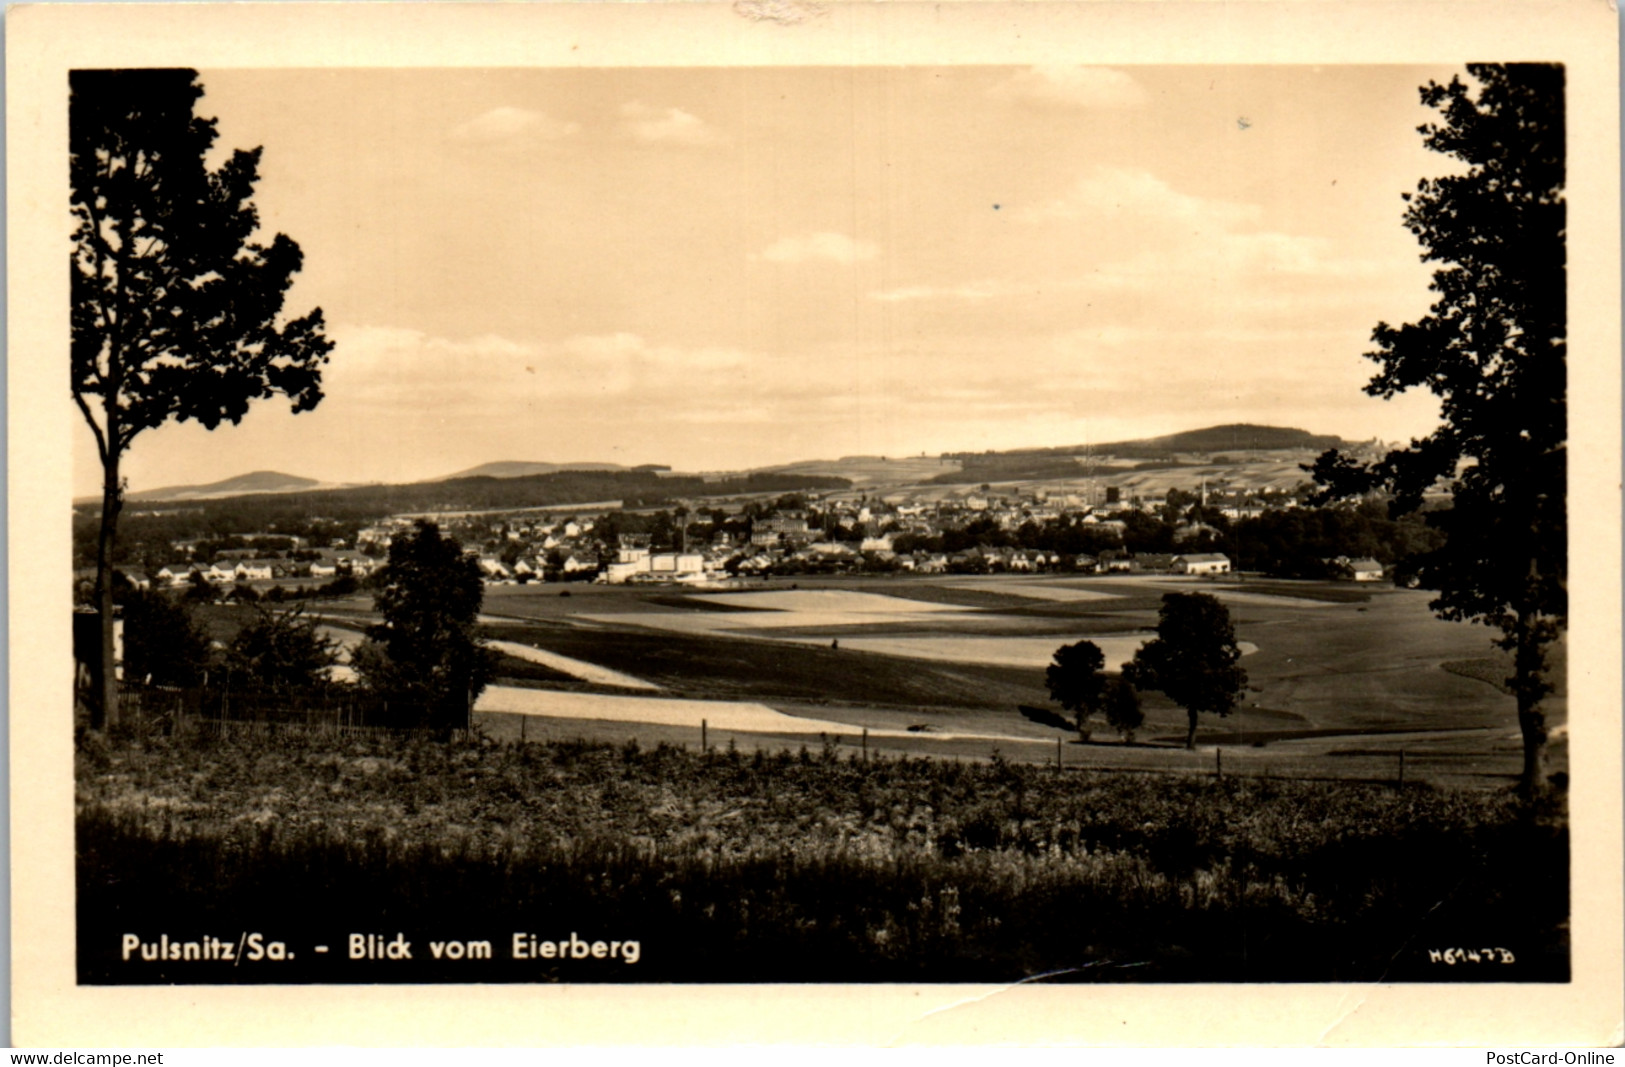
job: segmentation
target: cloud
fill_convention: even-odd
[[[840,233],[827,231],[782,238],[752,257],[774,263],[792,264],[818,260],[826,260],[846,265],[876,258],[881,250],[872,242],[860,241]]]
[[[1099,67],[1056,65],[1039,65],[1020,71],[991,89],[990,95],[996,100],[1069,108],[1112,109],[1137,107],[1147,102],[1148,94],[1136,80],[1122,71]]]
[[[679,145],[701,147],[724,143],[726,137],[699,117],[675,107],[661,108],[649,106],[637,101],[632,101],[620,106],[621,128],[626,134],[646,143]]]
[[[556,119],[537,111],[514,107],[502,106],[487,111],[455,127],[451,135],[456,140],[476,143],[495,144],[561,140],[579,131],[578,124]]]
[[[1129,217],[1138,220],[1160,220],[1227,228],[1256,223],[1262,218],[1262,209],[1257,205],[1202,197],[1177,191],[1164,180],[1146,171],[1119,167],[1097,166],[1082,176],[1061,196],[1047,203],[1013,212],[1015,218],[1024,222],[1048,222],[1100,216]]]

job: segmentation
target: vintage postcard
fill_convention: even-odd
[[[1605,4],[876,4],[741,0],[730,4],[22,5],[8,12],[9,444],[14,1039],[22,1045],[981,1043],[1112,1045],[1600,1045],[1621,1040],[1619,107],[1614,15]]]

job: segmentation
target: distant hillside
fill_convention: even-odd
[[[1337,436],[1312,434],[1300,429],[1243,424],[1230,424],[1140,440],[980,453],[949,453],[942,458],[961,462],[963,470],[941,474],[930,480],[938,483],[955,484],[1046,478],[1082,477],[1088,473],[1082,460],[1111,458],[1154,462],[1160,465],[1199,463],[1222,454],[1238,460],[1256,453],[1319,453],[1328,449],[1345,447],[1347,443]]]
[[[713,482],[696,476],[624,471],[566,471],[509,478],[478,477],[395,485],[369,485],[223,497],[216,495],[204,500],[148,501],[138,513],[127,514],[121,526],[121,543],[156,538],[164,542],[232,531],[272,531],[300,534],[311,530],[318,519],[327,524],[368,523],[388,515],[445,512],[484,512],[553,507],[614,501],[627,510],[673,507],[677,502],[715,496],[750,495],[849,489],[852,484],[844,479],[814,476],[755,473]],[[85,559],[94,548],[99,500],[76,508],[75,549]]]
[[[960,465],[957,461],[935,456],[925,457],[846,456],[836,460],[816,460],[795,462],[761,469],[758,473],[766,473],[843,478],[858,486],[913,484],[929,480],[944,472],[957,471]]]
[[[312,489],[322,485],[318,480],[272,471],[257,471],[204,485],[174,486],[129,493],[126,498],[132,502],[152,503],[179,500],[213,499],[222,497],[262,493],[284,493]]]
[[[627,469],[623,464],[585,462],[559,463],[516,461],[497,461],[487,463],[439,478],[429,479],[425,481],[450,481],[456,479],[476,477],[510,478],[555,473],[563,471],[618,471]]]
[[[1333,435],[1316,435],[1300,429],[1243,424],[1231,424],[1141,440],[1094,445],[1092,449],[1094,453],[1146,458],[1163,458],[1181,453],[1207,453],[1231,451],[1322,451],[1345,446],[1343,439]]]

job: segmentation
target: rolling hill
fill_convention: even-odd
[[[1312,451],[1317,453],[1346,445],[1342,438],[1332,435],[1316,435],[1300,429],[1244,424],[1229,424],[1152,438],[1096,445],[1090,450],[1096,453],[1150,459],[1170,457],[1177,454],[1237,451]]]
[[[621,464],[594,462],[575,462],[559,463],[520,461],[496,461],[486,463],[442,477],[424,480],[431,482],[436,482],[475,477],[511,478],[568,471],[623,471],[629,469]]]
[[[183,500],[214,499],[249,494],[294,492],[322,487],[322,483],[317,480],[274,471],[256,471],[209,484],[173,486],[128,493],[127,498],[130,502],[153,503]]]
[[[1095,477],[1135,492],[1162,492],[1170,485],[1221,484],[1254,487],[1290,487],[1303,479],[1299,463],[1325,449],[1350,445],[1341,438],[1298,429],[1247,424],[1231,424],[1130,441],[992,452],[890,457],[861,455],[781,464],[747,471],[683,475],[653,463],[631,468],[616,463],[503,461],[487,463],[445,477],[397,486],[339,486],[275,471],[257,471],[206,485],[173,486],[129,494],[129,501],[151,505],[265,494],[289,495],[315,490],[330,506],[353,505],[356,511],[512,506],[617,498],[651,501],[704,493],[718,482],[737,482],[736,491],[760,491],[846,484],[857,487],[972,484],[984,482]],[[100,499],[88,498],[74,503],[94,506]]]
[[[931,481],[948,484],[1046,478],[1082,477],[1089,473],[1085,466],[1117,468],[1139,464],[1161,466],[1189,466],[1213,463],[1230,464],[1288,460],[1294,468],[1298,460],[1334,448],[1344,448],[1349,444],[1338,436],[1313,434],[1300,429],[1244,424],[1229,424],[1151,438],[1107,443],[975,453],[949,453],[942,458],[959,461],[963,469],[938,475]]]

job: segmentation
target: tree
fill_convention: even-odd
[[[1369,358],[1382,365],[1365,392],[1385,398],[1422,386],[1440,399],[1441,423],[1432,433],[1368,466],[1331,451],[1317,459],[1313,472],[1330,496],[1354,496],[1380,487],[1392,493],[1391,515],[1416,511],[1425,493],[1442,483],[1451,494],[1451,508],[1426,513],[1445,543],[1416,560],[1419,584],[1438,593],[1431,606],[1443,618],[1495,626],[1514,661],[1513,689],[1523,744],[1523,787],[1527,793],[1544,788],[1547,731],[1543,700],[1552,690],[1547,650],[1566,625],[1566,250],[1564,70],[1555,64],[1468,65],[1477,92],[1456,77],[1445,87],[1432,82],[1420,90],[1422,101],[1440,112],[1443,122],[1419,127],[1427,147],[1465,163],[1466,172],[1420,181],[1403,222],[1424,247],[1423,260],[1440,263],[1429,288],[1439,296],[1422,320],[1396,328],[1379,322]]]
[[[1102,699],[1107,724],[1117,730],[1125,743],[1132,743],[1135,733],[1145,721],[1138,692],[1130,681],[1120,676],[1108,680]]]
[[[136,591],[128,595],[123,604],[123,672],[126,679],[135,683],[168,686],[192,686],[198,684],[209,663],[210,644],[185,607],[160,593]]]
[[[1100,707],[1107,679],[1102,672],[1105,660],[1101,649],[1092,641],[1081,641],[1058,648],[1046,670],[1046,685],[1052,699],[1074,714],[1076,727],[1081,740],[1086,737],[1086,721]]]
[[[1229,611],[1212,595],[1169,593],[1162,597],[1156,638],[1143,645],[1124,669],[1123,677],[1137,689],[1160,691],[1187,710],[1189,725],[1185,747],[1193,748],[1199,712],[1227,716],[1232,711],[1247,680],[1246,672],[1236,664],[1241,655]]]
[[[194,116],[192,107],[203,91],[193,70],[78,70],[70,72],[69,163],[73,233],[71,288],[71,390],[94,437],[104,474],[97,554],[97,586],[104,662],[112,663],[112,589],[108,575],[122,501],[121,458],[137,434],[171,420],[196,420],[207,428],[240,421],[252,400],[279,394],[291,397],[295,413],[313,408],[322,399],[320,369],[330,350],[320,309],[288,322],[281,315],[286,290],[303,259],[297,244],[279,233],[269,246],[253,242],[260,220],[251,201],[261,150],[238,151],[214,171],[204,161],[216,138],[215,121]],[[93,703],[92,726],[101,727],[117,706],[113,672],[105,671],[100,703]]]
[[[336,644],[322,635],[315,621],[303,617],[301,607],[292,611],[279,613],[260,610],[255,620],[241,629],[226,650],[226,667],[248,687],[277,692],[315,689],[328,682],[328,669],[336,662]]]
[[[356,650],[351,662],[370,688],[410,709],[410,724],[448,728],[466,724],[472,703],[493,676],[493,658],[476,634],[476,623],[484,592],[477,560],[465,555],[458,540],[442,536],[436,524],[420,520],[412,531],[391,541],[388,564],[379,573],[375,605],[384,620],[367,631],[368,642]]]

